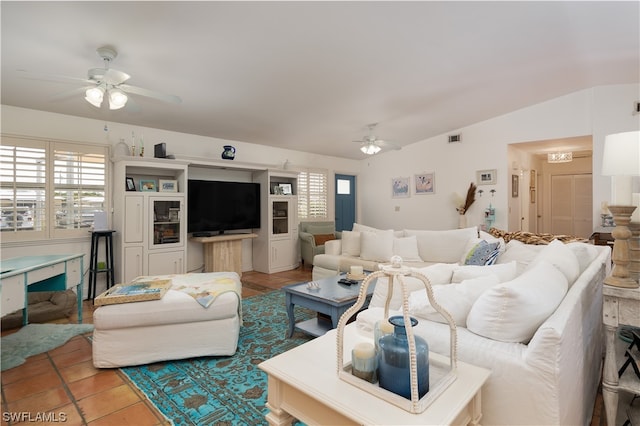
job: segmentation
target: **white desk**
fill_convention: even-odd
[[[73,254],[71,255],[51,255],[18,257],[0,261],[0,290],[1,306],[0,315],[3,316],[21,309],[23,310],[23,324],[26,325],[28,321],[28,303],[27,293],[38,291],[63,291],[76,286],[78,317],[78,322],[82,323],[83,260],[84,254]]]
[[[481,417],[481,388],[490,374],[488,370],[458,361],[458,374],[456,379],[423,413],[413,414],[356,387],[338,378],[336,356],[336,332],[333,330],[324,335],[264,362],[258,366],[268,374],[268,399],[267,406],[270,410],[266,417],[270,425],[289,425],[294,417],[308,424],[343,425],[358,424],[371,425],[375,424],[382,425],[398,424],[407,425],[432,425],[467,424],[478,425]],[[359,341],[372,341],[357,333],[354,323],[345,328],[344,343],[345,358],[350,356],[352,347]],[[447,358],[432,353],[431,357]]]

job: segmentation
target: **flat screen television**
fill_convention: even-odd
[[[196,236],[209,236],[223,233],[227,231],[260,228],[260,183],[198,180],[188,180],[188,208],[187,213],[188,233],[192,233]]]

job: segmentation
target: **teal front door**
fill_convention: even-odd
[[[356,214],[356,184],[356,177],[351,175],[335,174],[335,221],[336,231],[351,230],[355,222]]]

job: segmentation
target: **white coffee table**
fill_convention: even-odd
[[[478,425],[481,418],[481,389],[490,374],[489,370],[459,362],[457,378],[423,413],[413,414],[356,387],[338,378],[336,356],[336,330],[331,330],[326,334],[262,363],[258,366],[268,374],[268,407],[270,412],[265,416],[270,425],[290,425],[294,417],[308,424],[343,425],[353,424],[376,425],[430,425],[467,424]],[[359,341],[372,341],[368,337],[359,334],[354,323],[345,327],[344,342],[344,358],[350,357],[352,347]],[[448,358],[432,353],[430,357],[448,363]]]

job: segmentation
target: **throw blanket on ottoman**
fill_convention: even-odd
[[[94,311],[93,362],[96,368],[107,368],[145,364],[160,361],[205,356],[219,356],[232,355],[236,352],[241,320],[241,280],[236,272],[215,272],[156,276],[144,278],[172,279],[172,286],[160,300],[154,300],[101,306]]]
[[[218,272],[214,273],[196,273],[165,275],[138,277],[148,279],[171,279],[171,289],[191,295],[202,307],[208,308],[214,301],[216,297],[224,293],[233,291],[241,298],[241,283],[238,279],[238,275],[234,272]]]

